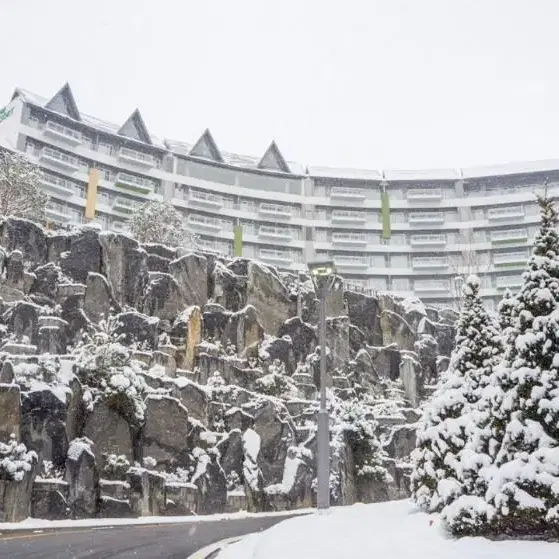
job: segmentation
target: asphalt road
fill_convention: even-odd
[[[218,541],[267,529],[289,516],[196,522],[181,524],[118,526],[106,528],[77,529],[28,534],[6,533],[0,535],[0,558],[13,559],[151,559],[185,559],[197,550]]]

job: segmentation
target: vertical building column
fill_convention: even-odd
[[[86,200],[85,217],[87,221],[91,221],[95,218],[97,195],[98,186],[100,174],[99,170],[95,168],[91,168],[89,172],[89,178],[87,190]]]
[[[303,259],[306,269],[306,264],[316,259],[316,252],[314,244],[316,236],[314,226],[305,224],[302,229],[304,244],[303,255]],[[312,200],[314,195],[314,182],[312,178],[307,176],[302,181],[302,194],[306,200]],[[306,219],[314,217],[315,206],[312,204],[303,204],[302,208],[303,216]]]
[[[167,202],[171,203],[174,196],[174,182],[170,181],[162,181],[162,190],[163,200]],[[172,155],[165,155],[163,159],[163,168],[169,172],[176,174],[176,158]]]

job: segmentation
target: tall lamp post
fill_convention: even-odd
[[[317,447],[317,507],[320,511],[329,509],[330,503],[330,489],[329,485],[330,469],[329,430],[329,418],[326,403],[326,389],[327,385],[326,366],[326,300],[328,293],[341,287],[339,278],[337,278],[334,263],[328,259],[327,261],[314,261],[308,265],[310,273],[319,301],[319,309],[320,313],[319,322],[320,366],[320,405],[318,415]]]

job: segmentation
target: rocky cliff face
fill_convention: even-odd
[[[310,280],[297,284],[292,276],[247,259],[225,261],[210,254],[186,254],[158,245],[142,245],[122,235],[84,228],[68,233],[49,234],[28,221],[9,218],[0,224],[0,363],[0,521],[17,521],[29,516],[49,518],[207,513],[239,510],[276,510],[310,506],[314,503],[318,364],[317,300]],[[407,459],[414,445],[416,410],[447,363],[454,339],[452,312],[427,309],[419,302],[385,295],[376,298],[340,290],[328,300],[327,351],[331,439],[331,493],[336,504],[385,500],[407,495]],[[301,316],[297,316],[297,288],[302,302]]]

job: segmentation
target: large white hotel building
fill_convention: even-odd
[[[559,160],[478,168],[407,171],[359,170],[305,166],[286,161],[274,141],[260,158],[222,152],[207,129],[195,144],[152,136],[137,109],[123,125],[114,125],[81,113],[67,84],[50,98],[44,98],[17,88],[7,106],[0,110],[0,146],[25,153],[44,170],[43,187],[50,196],[47,215],[53,222],[80,223],[94,219],[110,230],[123,230],[132,211],[148,199],[166,199],[182,212],[195,233],[199,234],[202,248],[233,256],[234,238],[242,230],[242,254],[293,272],[304,269],[306,261],[331,256],[347,283],[358,289],[384,291],[416,296],[435,305],[448,304],[455,296],[458,277],[475,272],[482,276],[483,294],[490,306],[495,306],[505,288],[517,288],[540,219],[534,193],[542,190],[546,182],[550,191],[559,190]]]

